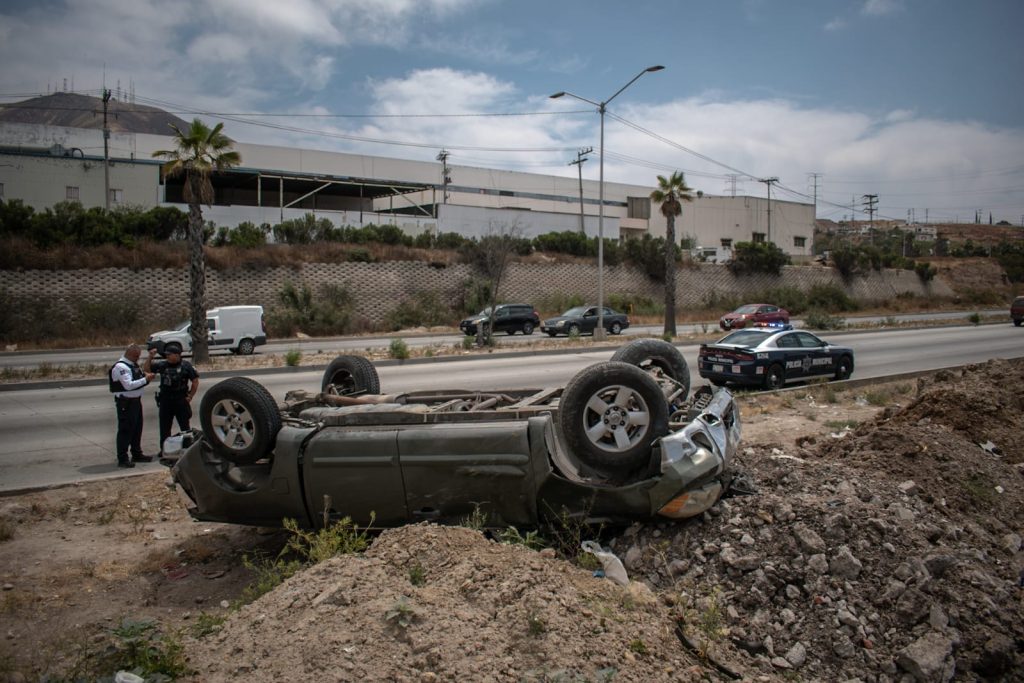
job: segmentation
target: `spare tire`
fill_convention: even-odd
[[[677,347],[666,341],[655,339],[640,339],[623,346],[614,353],[611,360],[635,365],[646,371],[656,367],[683,387],[683,392],[676,400],[683,401],[688,397],[690,389],[690,374],[687,362]]]
[[[216,454],[236,464],[245,465],[267,457],[272,453],[277,435],[282,425],[281,417],[277,404],[267,390],[256,381],[242,377],[233,377],[216,384],[205,393],[200,408],[200,419],[206,440]]]
[[[559,422],[565,441],[574,455],[585,464],[613,476],[625,475],[648,463],[654,441],[668,433],[668,407],[659,384],[647,373],[634,365],[618,362],[604,362],[585,368],[569,381],[563,390],[559,408]]]
[[[361,356],[343,355],[335,358],[328,366],[323,375],[321,391],[329,392],[332,385],[335,393],[341,395],[362,394],[380,394],[380,388],[379,377],[375,367],[369,360]]]

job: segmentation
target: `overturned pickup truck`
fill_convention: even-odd
[[[443,390],[393,395],[381,394],[376,368],[362,356],[338,356],[326,369],[319,394],[293,390],[279,406],[261,384],[242,376],[224,380],[207,391],[200,408],[202,433],[196,433],[172,468],[173,478],[186,497],[191,516],[203,520],[273,527],[289,517],[310,528],[348,516],[361,526],[387,527],[423,520],[457,524],[472,515],[493,528],[532,527],[567,514],[586,521],[618,523],[653,517],[686,518],[711,508],[730,484],[729,464],[740,439],[740,418],[729,390],[705,386],[690,396],[688,365],[677,349],[664,341],[646,339],[620,348],[610,360],[583,369],[563,388],[490,392]]]

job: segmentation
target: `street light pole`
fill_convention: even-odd
[[[604,126],[606,107],[611,101],[646,73],[660,71],[666,67],[660,65],[656,65],[647,68],[639,73],[607,99],[601,102],[595,102],[566,91],[560,91],[550,96],[553,100],[567,95],[597,107],[600,118],[599,177],[599,212],[598,235],[598,272],[597,277],[598,299],[598,317],[597,326],[594,331],[594,340],[604,340],[606,336],[606,331],[604,327],[604,285],[603,281],[604,259],[603,250],[604,188]]]

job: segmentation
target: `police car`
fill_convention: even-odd
[[[846,379],[852,374],[854,367],[854,354],[851,348],[832,344],[807,331],[793,329],[791,325],[785,324],[739,330],[731,333],[714,343],[701,345],[698,358],[698,374],[716,385],[733,384],[778,389],[788,382],[823,377],[839,380]]]

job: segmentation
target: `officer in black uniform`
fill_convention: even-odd
[[[190,419],[192,415],[191,402],[199,387],[199,375],[192,364],[182,359],[182,348],[177,342],[170,342],[163,347],[164,360],[153,362],[152,354],[147,358],[145,369],[155,374],[159,379],[159,389],[156,397],[159,416],[160,447],[162,453],[165,439],[170,436],[172,422],[176,420],[180,431],[190,430]]]

